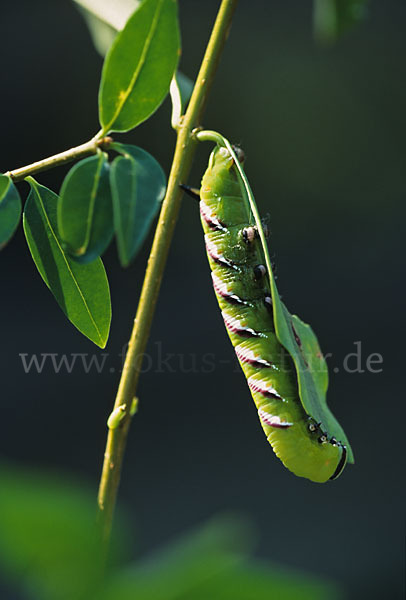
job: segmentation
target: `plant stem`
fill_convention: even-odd
[[[42,171],[50,169],[81,158],[91,155],[96,154],[99,149],[108,149],[109,146],[113,141],[111,137],[96,137],[85,143],[55,155],[20,168],[4,173],[8,176],[15,182],[22,180],[29,176]]]
[[[152,320],[169,249],[180,207],[182,192],[179,185],[187,180],[197,143],[192,134],[193,129],[199,124],[206,104],[217,67],[228,33],[238,0],[222,0],[187,110],[178,127],[176,145],[165,198],[163,202],[147,267],[137,311],[114,407],[124,406],[124,416],[116,429],[109,429],[98,497],[99,513],[102,540],[107,550],[110,536],[114,511],[125,449],[127,435],[131,419],[130,409],[138,381],[143,356],[149,336]]]

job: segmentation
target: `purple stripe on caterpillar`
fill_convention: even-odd
[[[281,400],[283,400],[279,393],[274,389],[272,385],[268,382],[260,379],[260,380],[255,379],[255,376],[250,376],[247,381],[250,388],[253,393],[259,393],[266,397]]]
[[[222,315],[224,320],[225,325],[230,332],[235,333],[243,337],[265,337],[264,334],[259,333],[248,327],[243,326],[240,320],[230,316],[224,311],[222,311]]]
[[[262,422],[272,427],[277,428],[288,428],[294,424],[286,421],[282,421],[278,416],[269,414],[264,410],[261,407],[258,411],[259,418]]]
[[[231,261],[225,258],[224,255],[219,253],[215,243],[205,234],[205,243],[207,252],[210,257],[216,262],[222,265],[238,270],[238,267]]]
[[[201,200],[199,205],[200,207],[200,212],[202,217],[209,227],[216,230],[227,231],[227,229],[224,224],[220,221],[209,207],[205,204],[204,200]]]
[[[249,306],[249,303],[238,296],[228,291],[227,284],[225,283],[218,277],[212,272],[211,274],[212,278],[213,286],[216,293],[226,300],[232,304],[238,304],[242,305]]]
[[[241,348],[241,346],[237,346],[235,349],[237,356],[241,362],[248,363],[255,367],[262,368],[272,368],[273,364],[262,358],[251,349]]]

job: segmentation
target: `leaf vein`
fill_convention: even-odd
[[[139,62],[135,71],[126,90],[121,90],[119,100],[115,113],[107,126],[104,127],[104,132],[108,132],[114,124],[133,89],[145,62],[147,54],[153,38],[162,9],[162,7],[164,0],[159,0],[159,5],[157,8],[143,48]]]
[[[51,234],[60,252],[68,270],[77,289],[87,312],[94,327],[99,337],[100,342],[103,343],[103,339],[100,331],[94,319],[89,307],[83,294],[79,284],[71,268],[64,252],[60,245],[56,235],[49,219],[48,215],[46,211],[40,195],[35,185],[34,190],[39,202],[44,215]]]

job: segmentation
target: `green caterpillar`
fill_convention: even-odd
[[[207,253],[212,273],[213,285],[226,327],[256,405],[261,424],[274,451],[288,469],[297,475],[319,483],[337,478],[343,470],[347,461],[353,462],[352,452],[344,433],[327,406],[325,398],[328,382],[327,368],[316,339],[309,326],[290,314],[280,301],[272,273],[268,272],[265,248],[258,224],[250,207],[249,192],[242,169],[236,160],[236,152],[241,163],[243,154],[225,141],[227,147],[217,146],[211,154],[208,167],[203,177],[200,192],[200,209]]]

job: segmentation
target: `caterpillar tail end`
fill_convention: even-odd
[[[306,436],[296,436],[292,426],[289,431],[282,431],[283,435],[275,431],[271,431],[267,436],[268,441],[271,445],[275,453],[287,469],[297,476],[305,478],[316,483],[324,483],[328,481],[337,479],[345,467],[347,460],[347,452],[345,446],[341,445],[333,445],[328,442],[317,447]],[[294,443],[291,444],[289,439],[290,435],[295,435]]]

